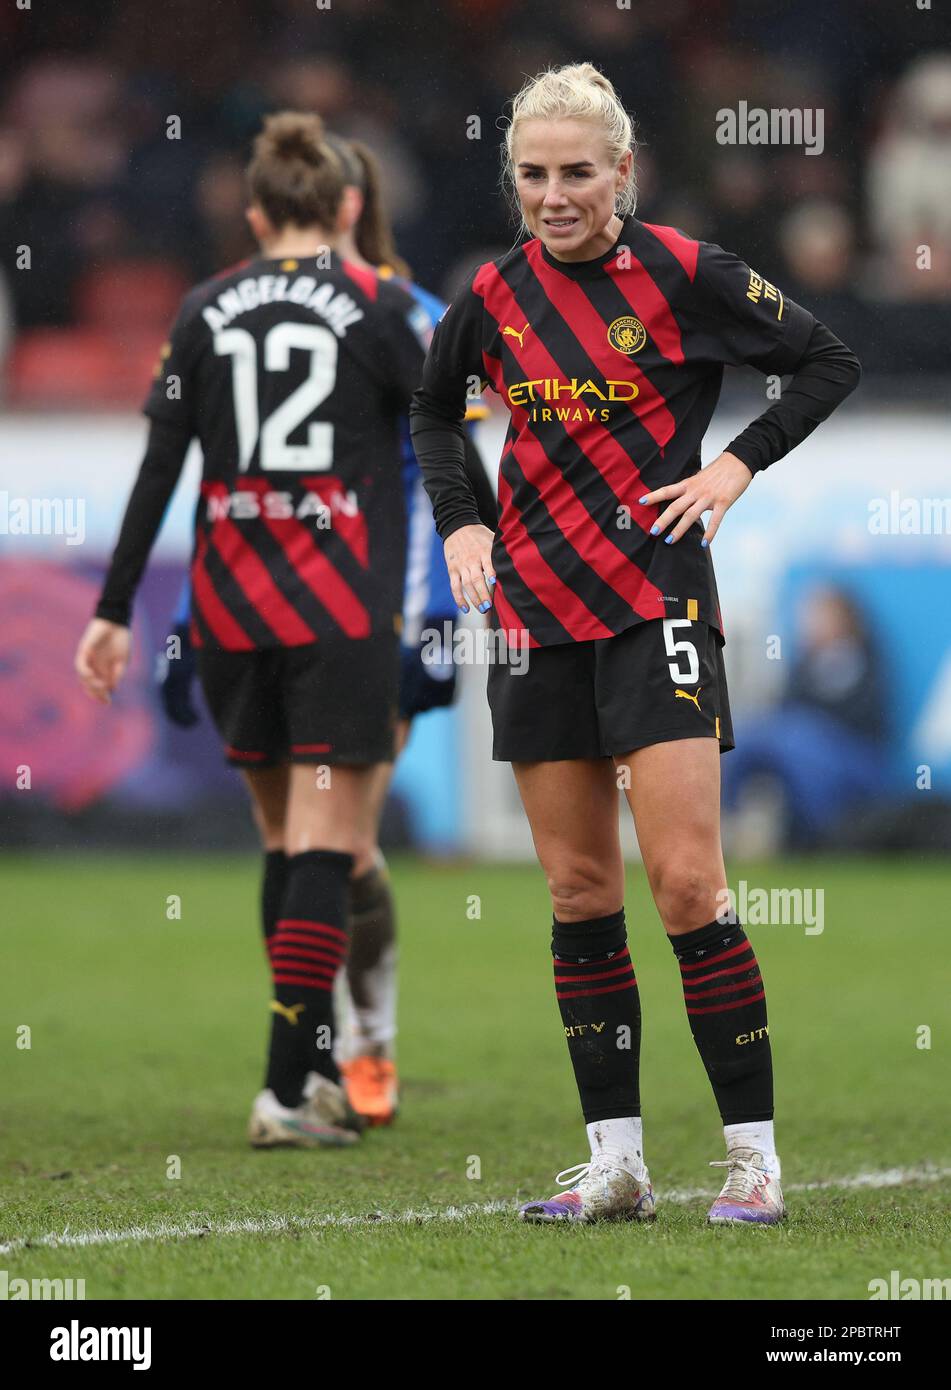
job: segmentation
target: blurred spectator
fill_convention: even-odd
[[[768,781],[780,797],[788,843],[795,848],[816,848],[849,813],[886,790],[884,767],[888,724],[888,702],[878,653],[860,609],[847,593],[834,588],[818,587],[805,594],[798,616],[800,650],[794,658],[787,691],[775,710],[748,724],[737,721],[737,748],[723,760],[723,809],[735,812],[752,786]]]
[[[851,294],[854,282],[853,258],[855,249],[855,231],[851,216],[843,206],[833,203],[813,202],[800,205],[783,219],[780,228],[780,242],[790,284],[801,288],[805,295]]]
[[[710,191],[712,227],[708,238],[736,253],[764,274],[778,278],[778,272],[772,269],[777,263],[774,223],[770,210],[773,201],[764,153],[758,149],[751,151],[732,150],[720,152],[712,166]]]
[[[951,297],[951,53],[933,53],[913,63],[892,91],[886,128],[871,152],[868,170],[868,192],[872,239],[881,256],[883,296],[898,299],[935,299]],[[919,265],[919,250],[923,246],[930,250],[930,269]]]
[[[863,366],[867,369],[877,364],[874,354],[876,350],[875,327],[867,306],[860,301],[855,288],[858,277],[856,255],[856,230],[852,216],[845,206],[837,202],[814,200],[805,202],[787,214],[780,223],[778,237],[781,253],[780,282],[788,295],[805,305],[854,349],[862,353]]]

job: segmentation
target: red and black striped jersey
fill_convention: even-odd
[[[535,238],[492,263],[482,265],[453,302],[436,330],[415,404],[421,413],[457,420],[474,378],[489,382],[512,414],[499,472],[500,521],[492,554],[497,578],[494,600],[501,626],[539,645],[609,637],[640,621],[663,617],[690,617],[722,629],[712,564],[699,522],[674,546],[648,534],[661,509],[637,503],[643,494],[685,478],[701,468],[700,446],[718,400],[724,365],[752,364],[767,373],[789,373],[801,358],[816,321],[737,257],[713,244],[692,240],[674,228],[646,224],[628,216],[615,246],[596,261],[560,262]]]
[[[255,259],[198,286],[184,298],[143,410],[150,417],[198,438],[203,452],[203,475],[196,515],[192,578],[193,637],[198,644],[233,650],[304,645],[332,632],[358,639],[394,629],[401,613],[405,558],[405,514],[398,424],[419,381],[430,324],[405,289],[327,253],[319,259]]]

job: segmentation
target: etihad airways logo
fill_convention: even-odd
[[[530,420],[537,423],[557,420],[563,422],[607,422],[611,417],[611,404],[632,402],[639,394],[639,386],[628,380],[603,380],[599,383],[590,378],[584,380],[574,377],[569,379],[559,378],[542,378],[507,384],[506,395],[510,407],[528,407]]]

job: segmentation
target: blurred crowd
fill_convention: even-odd
[[[500,114],[525,77],[552,63],[588,58],[605,69],[636,118],[640,216],[725,245],[807,305],[860,352],[866,370],[927,375],[948,364],[942,326],[951,293],[951,57],[932,10],[885,0],[797,0],[796,5],[764,6],[736,0],[532,0],[162,0],[98,0],[95,6],[3,7],[0,38],[5,64],[0,99],[0,352],[33,330],[47,367],[57,344],[51,330],[73,327],[99,333],[117,322],[134,335],[136,312],[149,335],[181,288],[248,255],[243,168],[263,114],[278,108],[316,109],[333,130],[367,140],[381,158],[400,249],[423,284],[447,294],[474,262],[503,251],[516,237],[498,191]],[[717,143],[717,111],[744,101],[751,107],[821,108],[825,150]]]

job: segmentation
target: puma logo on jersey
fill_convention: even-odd
[[[270,1004],[271,1011],[278,1013],[285,1017],[292,1026],[296,1026],[299,1020],[298,1015],[304,1011],[305,1006],[302,1002],[291,1006],[286,1006],[276,1000],[272,1000]]]
[[[502,329],[502,336],[510,336],[516,338],[519,342],[520,347],[524,347],[523,339],[525,332],[529,329],[530,325],[526,323],[521,331],[516,330],[512,327],[507,325]]]
[[[699,695],[702,687],[698,687],[697,692],[693,694],[678,688],[674,692],[675,698],[682,698],[690,701],[694,703],[698,711],[701,712],[699,702]]]

